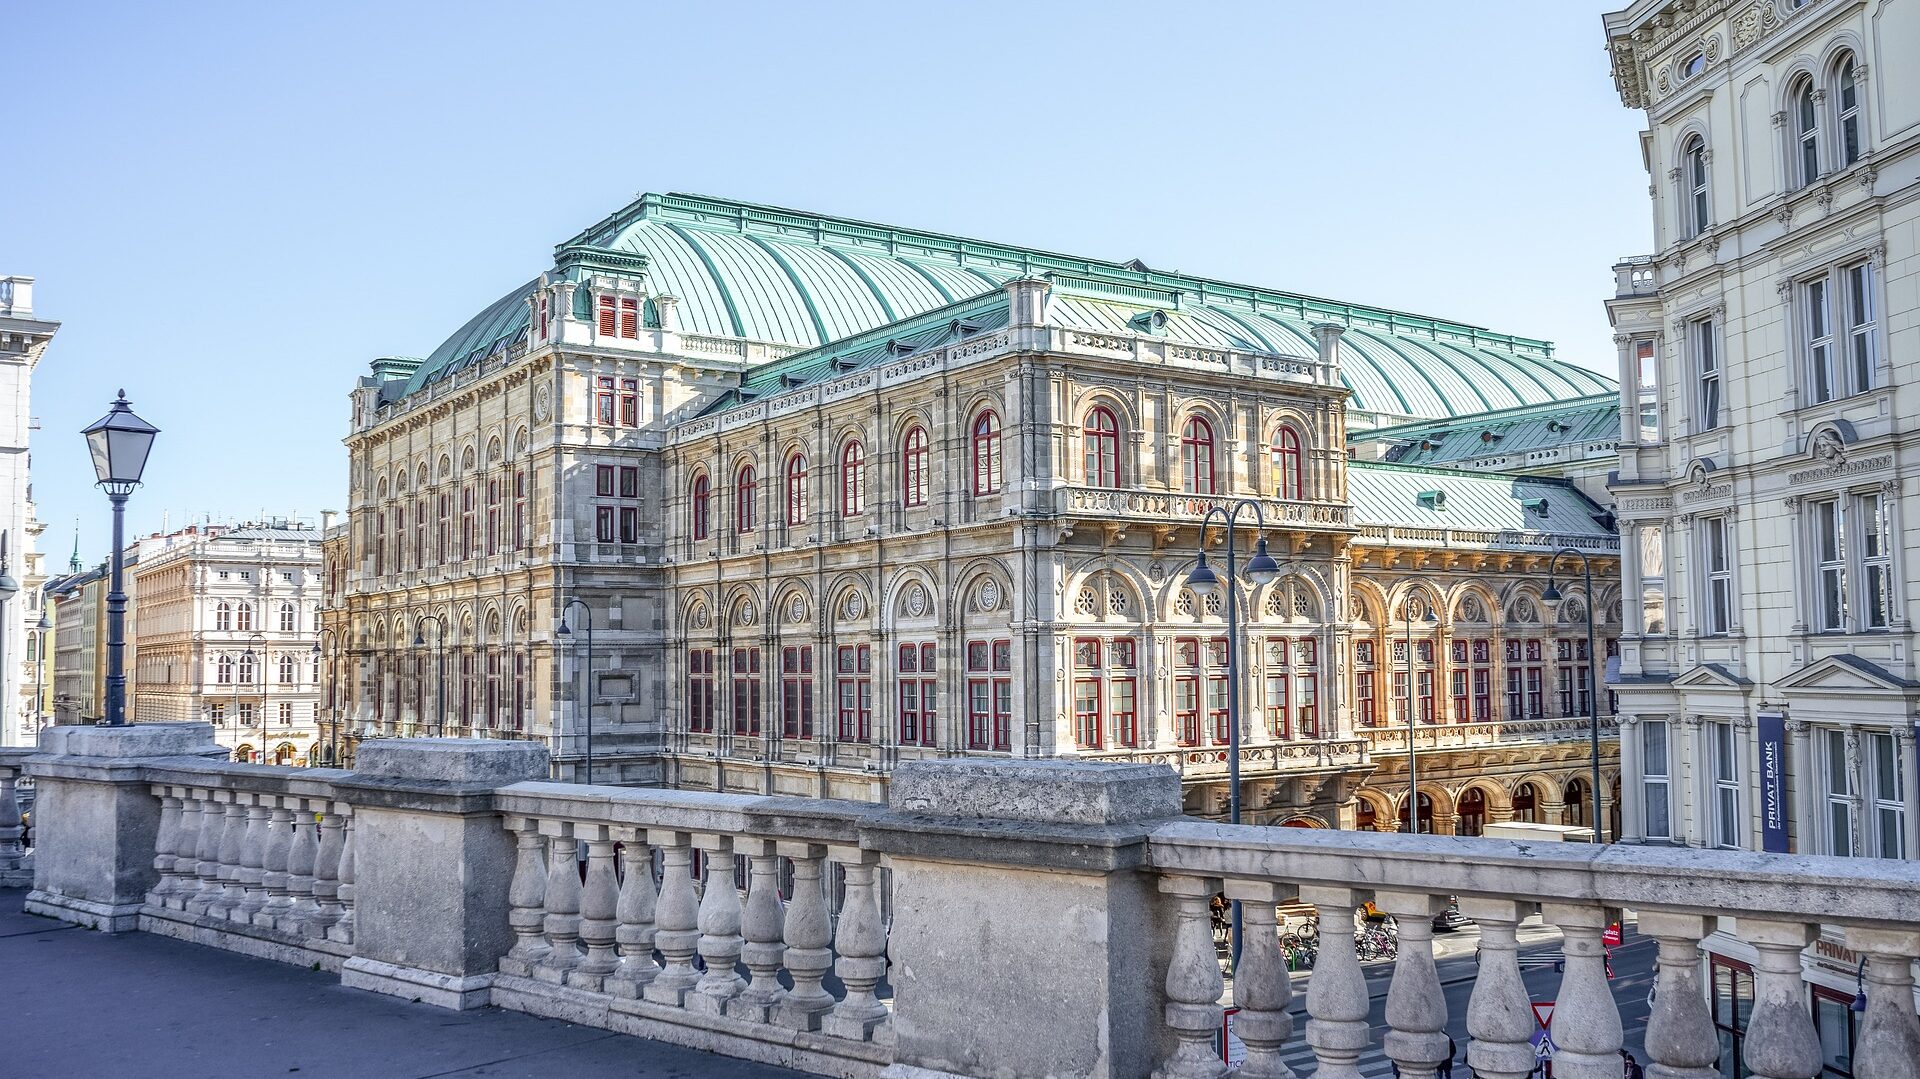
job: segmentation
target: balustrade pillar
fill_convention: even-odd
[[[740,956],[752,975],[749,984],[727,1003],[726,1012],[729,1016],[765,1023],[786,992],[777,978],[786,952],[782,932],[783,906],[778,892],[780,859],[775,841],[756,839],[735,840],[735,849],[749,858],[748,898],[741,917],[741,931],[744,941]]]
[[[1688,913],[1642,909],[1638,913],[1638,930],[1658,941],[1657,970],[1644,1042],[1649,1061],[1645,1069],[1648,1079],[1720,1079],[1718,1037],[1700,976],[1701,960],[1699,943],[1711,929],[1708,917]]]
[[[1379,891],[1375,897],[1376,904],[1398,920],[1398,949],[1386,1002],[1386,1018],[1390,1028],[1382,1039],[1384,1054],[1397,1064],[1401,1079],[1433,1079],[1447,1054],[1447,1007],[1434,963],[1431,920],[1443,907],[1439,898],[1422,892]]]
[[[697,835],[694,844],[706,854],[707,876],[695,922],[699,931],[697,949],[706,971],[685,1003],[689,1010],[710,1015],[724,1015],[726,1004],[745,986],[736,969],[742,950],[741,922],[742,912],[736,883],[732,838],[720,835]]]
[[[1154,1079],[1218,1079],[1229,1072],[1213,1044],[1222,1023],[1220,1000],[1225,988],[1211,931],[1210,899],[1217,889],[1216,882],[1203,877],[1163,876],[1158,881],[1160,892],[1175,897],[1176,919],[1172,952],[1165,981],[1165,1021],[1177,1043],[1165,1062],[1153,1072]]]
[[[1233,988],[1233,1003],[1240,1009],[1233,1026],[1247,1049],[1246,1058],[1234,1074],[1245,1079],[1295,1079],[1295,1074],[1282,1060],[1281,1049],[1294,1033],[1294,1021],[1290,1011],[1294,993],[1287,965],[1279,950],[1276,904],[1292,892],[1272,883],[1228,880],[1224,886],[1228,898],[1242,901],[1244,935]]]
[[[886,970],[887,930],[882,916],[877,880],[877,854],[861,848],[834,848],[831,855],[844,866],[845,893],[833,940],[837,955],[833,970],[845,987],[845,997],[823,1018],[821,1030],[826,1034],[856,1040],[869,1040],[889,1012],[874,993]]]
[[[618,886],[614,865],[614,843],[609,826],[594,824],[574,824],[573,829],[576,842],[584,842],[588,851],[586,873],[581,899],[579,933],[586,950],[584,958],[566,977],[567,984],[597,992],[603,988],[606,976],[615,972],[619,965],[615,944]]]
[[[1804,923],[1739,917],[1737,933],[1755,947],[1757,955],[1754,967],[1755,998],[1744,1041],[1743,1058],[1748,1070],[1759,1079],[1805,1079],[1822,1071],[1822,1055],[1817,1032],[1808,1009],[1801,954],[1816,936],[1811,926]]]
[[[544,958],[549,950],[543,932],[547,866],[546,838],[541,835],[538,819],[517,817],[509,820],[508,827],[516,837],[516,855],[514,872],[509,887],[509,910],[508,921],[515,938],[513,945],[499,963],[502,972],[529,977],[533,964]]]
[[[1602,934],[1609,924],[1606,910],[1598,906],[1547,903],[1542,906],[1543,919],[1559,928],[1563,935],[1564,968],[1550,1026],[1551,1036],[1555,1044],[1554,1069],[1556,1079],[1618,1079],[1621,1070],[1622,1024],[1607,977]]]
[[[159,878],[148,893],[148,903],[157,906],[164,906],[166,897],[173,891],[175,883],[172,874],[175,859],[174,846],[176,845],[181,822],[181,798],[174,794],[172,788],[157,786],[153,790],[160,798],[162,806],[154,845],[155,851],[152,861]]]
[[[1460,911],[1478,925],[1481,936],[1474,984],[1468,1005],[1467,1026],[1470,1038],[1465,1058],[1473,1073],[1485,1079],[1525,1079],[1532,1074],[1537,1060],[1530,1040],[1537,1025],[1518,963],[1516,926],[1525,915],[1521,904],[1512,900],[1461,898]]]
[[[218,851],[218,877],[222,886],[221,894],[206,909],[207,916],[226,921],[244,898],[244,889],[240,880],[243,847],[247,813],[243,795],[236,792],[220,792],[225,795],[223,810],[223,825]]]
[[[170,873],[172,878],[161,905],[172,910],[183,910],[186,900],[199,889],[200,883],[197,875],[198,849],[203,823],[203,794],[194,788],[175,788],[179,791],[181,805],[174,833],[173,858]]]
[[[337,873],[336,893],[340,909],[339,917],[327,930],[327,938],[337,943],[352,944],[355,938],[357,831],[355,817],[345,804],[337,804],[342,820],[342,844]]]
[[[577,855],[577,842],[572,833],[572,826],[566,821],[543,820],[540,825],[541,833],[549,838],[549,864],[545,892],[545,911],[544,926],[548,948],[547,955],[535,966],[534,977],[557,984],[564,983],[568,972],[578,966],[582,958],[580,943],[582,883],[579,875]]]
[[[256,926],[275,929],[292,910],[293,902],[289,893],[289,862],[291,850],[293,813],[288,798],[277,798],[270,811],[262,870],[262,884],[267,899],[253,920]]]
[[[314,872],[314,888],[315,908],[305,927],[306,936],[326,939],[331,927],[339,920],[341,908],[338,896],[338,874],[344,842],[343,820],[331,803],[323,803],[320,808],[323,815],[319,823],[319,837]]]
[[[646,1001],[678,1007],[684,1005],[686,995],[701,979],[693,963],[700,935],[698,928],[699,905],[691,872],[691,841],[688,832],[649,829],[648,839],[662,851],[662,881],[655,912],[655,946],[664,959],[663,969],[642,991]]]
[[[783,922],[784,960],[793,984],[773,1011],[772,1021],[781,1026],[804,1031],[819,1029],[821,1017],[836,1002],[821,982],[834,961],[830,944],[832,927],[828,911],[823,873],[826,851],[823,845],[795,842],[779,842],[778,851],[792,861],[793,872],[792,898],[786,908]]]
[[[240,865],[237,878],[242,888],[241,900],[227,912],[229,921],[251,925],[254,916],[265,906],[264,865],[268,821],[271,813],[266,803],[270,796],[249,794],[244,796],[246,803],[245,822],[240,851]]]
[[[0,773],[0,875],[22,871],[25,857],[24,834],[17,793],[17,772],[10,769]]]
[[[653,958],[657,894],[650,847],[644,829],[623,829],[622,865],[624,873],[616,903],[617,926],[615,935],[620,957],[617,971],[606,979],[605,986],[613,995],[628,999],[637,999],[661,969]]]
[[[1915,1016],[1912,962],[1920,950],[1920,931],[1850,928],[1846,932],[1847,947],[1866,955],[1866,1013],[1856,1035],[1852,1066],[1854,1079],[1910,1079],[1920,1065],[1920,1019]]]
[[[1308,986],[1306,1038],[1318,1062],[1314,1079],[1363,1079],[1357,1061],[1369,1043],[1370,994],[1358,960],[1354,939],[1355,897],[1350,888],[1302,886],[1300,898],[1316,907],[1320,924],[1318,957]]]
[[[291,933],[304,933],[304,927],[318,908],[314,900],[315,872],[318,850],[317,826],[309,798],[292,799],[293,810],[289,828],[288,875],[289,906],[278,928]]]
[[[193,892],[185,896],[181,909],[190,916],[208,915],[221,892],[219,850],[223,840],[225,819],[220,792],[204,789],[199,796],[201,803],[201,823],[196,845],[195,873],[197,884]]]

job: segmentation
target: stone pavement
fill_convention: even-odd
[[[150,1079],[284,1076],[389,1079],[621,1077],[776,1079],[804,1074],[591,1028],[494,1009],[455,1012],[343,987],[335,976],[145,934],[105,935],[22,913],[23,889],[0,889],[0,1075],[52,1079]]]

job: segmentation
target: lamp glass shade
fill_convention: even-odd
[[[1218,584],[1218,577],[1207,563],[1203,552],[1197,558],[1195,566],[1186,579],[1185,585],[1197,594],[1204,595],[1211,593]]]
[[[1558,589],[1550,585],[1542,594],[1542,603],[1546,608],[1550,621],[1557,621],[1560,609],[1565,599]]]
[[[122,390],[108,414],[83,430],[88,443],[99,484],[128,488],[139,483],[152,445],[158,429],[135,415]]]
[[[1255,584],[1263,586],[1272,582],[1279,575],[1279,565],[1268,555],[1266,540],[1262,536],[1257,542],[1255,552],[1247,567],[1247,575]]]
[[[18,581],[6,572],[0,569],[0,602],[10,598],[19,591]]]
[[[570,636],[572,631],[565,620],[563,618],[556,631],[557,635]]]

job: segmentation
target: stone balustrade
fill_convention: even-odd
[[[1853,1066],[1860,1079],[1912,1079],[1920,1053],[1912,964],[1920,952],[1920,863],[1215,825],[1182,816],[1179,777],[1161,764],[950,760],[902,763],[885,805],[550,783],[545,747],[517,742],[445,739],[362,743],[355,773],[236,765],[206,760],[210,728],[185,724],[62,733],[24,764],[46,809],[28,909],[117,931],[141,929],[340,972],[342,983],[454,1008],[496,1005],[836,1076],[1291,1077],[1284,1062],[1304,1043],[1325,1079],[1354,1079],[1377,1048],[1406,1079],[1433,1079],[1446,1050],[1447,1004],[1435,967],[1429,919],[1453,896],[1481,930],[1478,970],[1466,1015],[1466,1061],[1484,1079],[1520,1079],[1532,1073],[1534,1020],[1517,958],[1517,925],[1536,911],[1563,934],[1565,962],[1551,1028],[1560,1079],[1615,1079],[1623,1028],[1606,975],[1602,933],[1624,911],[1659,945],[1657,987],[1646,1037],[1650,1077],[1712,1079],[1719,1051],[1704,989],[1701,942],[1716,931],[1748,942],[1759,956],[1744,1059],[1761,1079],[1808,1079],[1820,1065],[1800,955],[1824,926],[1865,958],[1867,996]],[[1324,925],[1345,926],[1368,899],[1401,919],[1381,1038],[1374,1040],[1368,987],[1348,934],[1326,932],[1296,1030],[1296,992],[1278,948],[1275,904],[1296,900],[1315,906]],[[1230,996],[1210,928],[1209,899],[1223,891],[1244,904],[1246,937]],[[1247,1058],[1230,1073],[1215,1044],[1228,1005]]]
[[[8,747],[0,749],[0,887],[18,887],[30,884],[32,875],[31,849],[27,842],[27,831],[23,824],[21,786],[25,759],[35,753],[32,748]]]

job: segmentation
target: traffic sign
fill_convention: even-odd
[[[1539,1027],[1543,1031],[1548,1030],[1555,1005],[1555,1001],[1533,1002],[1531,1006]]]
[[[1550,1060],[1558,1050],[1547,1029],[1542,1028],[1533,1034],[1530,1041],[1534,1048],[1537,1060]]]
[[[1618,947],[1622,942],[1622,928],[1617,922],[1606,928],[1603,932],[1602,941],[1605,947]]]

